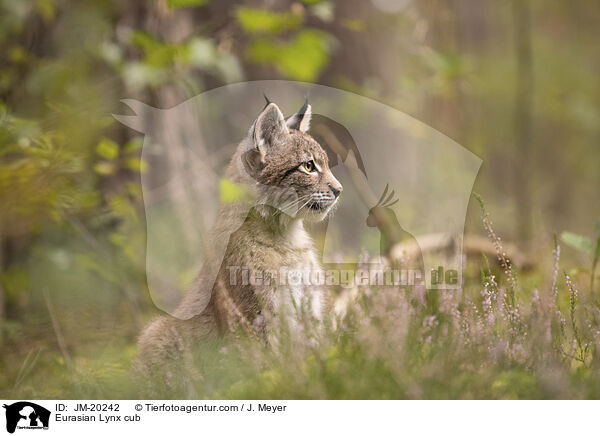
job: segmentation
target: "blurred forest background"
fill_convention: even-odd
[[[261,79],[285,79],[318,83],[358,93],[404,111],[455,140],[484,160],[475,187],[493,218],[495,231],[521,251],[531,266],[521,277],[524,299],[546,284],[552,268],[553,235],[565,232],[560,268],[594,300],[589,280],[598,234],[600,170],[600,3],[595,1],[517,0],[498,2],[471,0],[266,0],[262,1],[196,0],[0,0],[0,397],[134,397],[124,386],[139,331],[155,312],[145,284],[145,226],[139,173],[152,169],[140,159],[141,136],[119,124],[110,114],[128,112],[118,100],[129,97],[159,108],[169,108],[204,91],[229,83]],[[304,393],[309,397],[377,397],[383,387],[374,381],[371,389]],[[477,201],[472,202],[467,219],[466,233],[486,235]],[[446,395],[463,398],[469,387],[464,383]],[[528,384],[519,397],[545,395]],[[245,396],[239,391],[215,390],[212,395]],[[424,393],[427,397],[444,396],[445,386]],[[397,390],[390,397],[410,397],[412,390]],[[493,397],[488,391],[473,391],[471,397]],[[254,395],[279,395],[259,388]],[[563,396],[577,396],[574,390],[561,392]],[[509,378],[502,386],[520,384]],[[473,268],[472,277],[479,278],[478,266]],[[501,389],[499,397],[512,396]]]

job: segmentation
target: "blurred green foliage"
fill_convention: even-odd
[[[167,0],[167,6],[171,8],[179,8],[186,7],[201,6],[207,3],[210,0]]]
[[[326,65],[328,58],[328,38],[324,32],[313,30],[301,30],[290,42],[275,42],[263,39],[253,41],[247,48],[248,57],[255,62],[273,64],[284,76],[301,81],[312,81],[316,79]]]
[[[279,33],[283,31],[298,28],[302,23],[302,16],[289,12],[279,13],[261,9],[256,9],[245,7],[239,7],[236,11],[236,17],[239,23],[244,30],[249,33]]]

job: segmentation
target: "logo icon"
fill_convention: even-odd
[[[48,429],[51,412],[43,407],[31,402],[21,401],[8,405],[2,405],[6,410],[6,428],[9,433],[14,433],[16,429]]]

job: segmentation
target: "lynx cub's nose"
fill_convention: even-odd
[[[341,184],[337,186],[332,186],[334,185],[329,184],[329,186],[335,198],[339,197],[339,196],[343,190],[343,188]]]

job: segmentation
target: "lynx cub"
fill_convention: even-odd
[[[299,307],[306,307],[315,319],[321,319],[326,303],[324,288],[290,281],[282,284],[281,277],[274,277],[282,270],[290,272],[321,271],[312,240],[304,228],[303,221],[322,221],[334,207],[343,188],[329,169],[327,155],[318,143],[307,133],[310,124],[311,108],[308,102],[286,121],[277,105],[268,101],[266,105],[238,147],[226,172],[228,179],[244,189],[251,203],[238,202],[222,205],[211,239],[213,255],[205,262],[196,282],[177,310],[177,318],[163,316],[147,327],[139,341],[139,353],[134,366],[138,371],[147,374],[160,370],[165,376],[166,385],[176,385],[174,373],[186,365],[193,365],[190,351],[198,344],[243,328],[269,342],[270,330],[280,321],[289,322],[293,329]],[[248,273],[261,280],[248,280]]]

